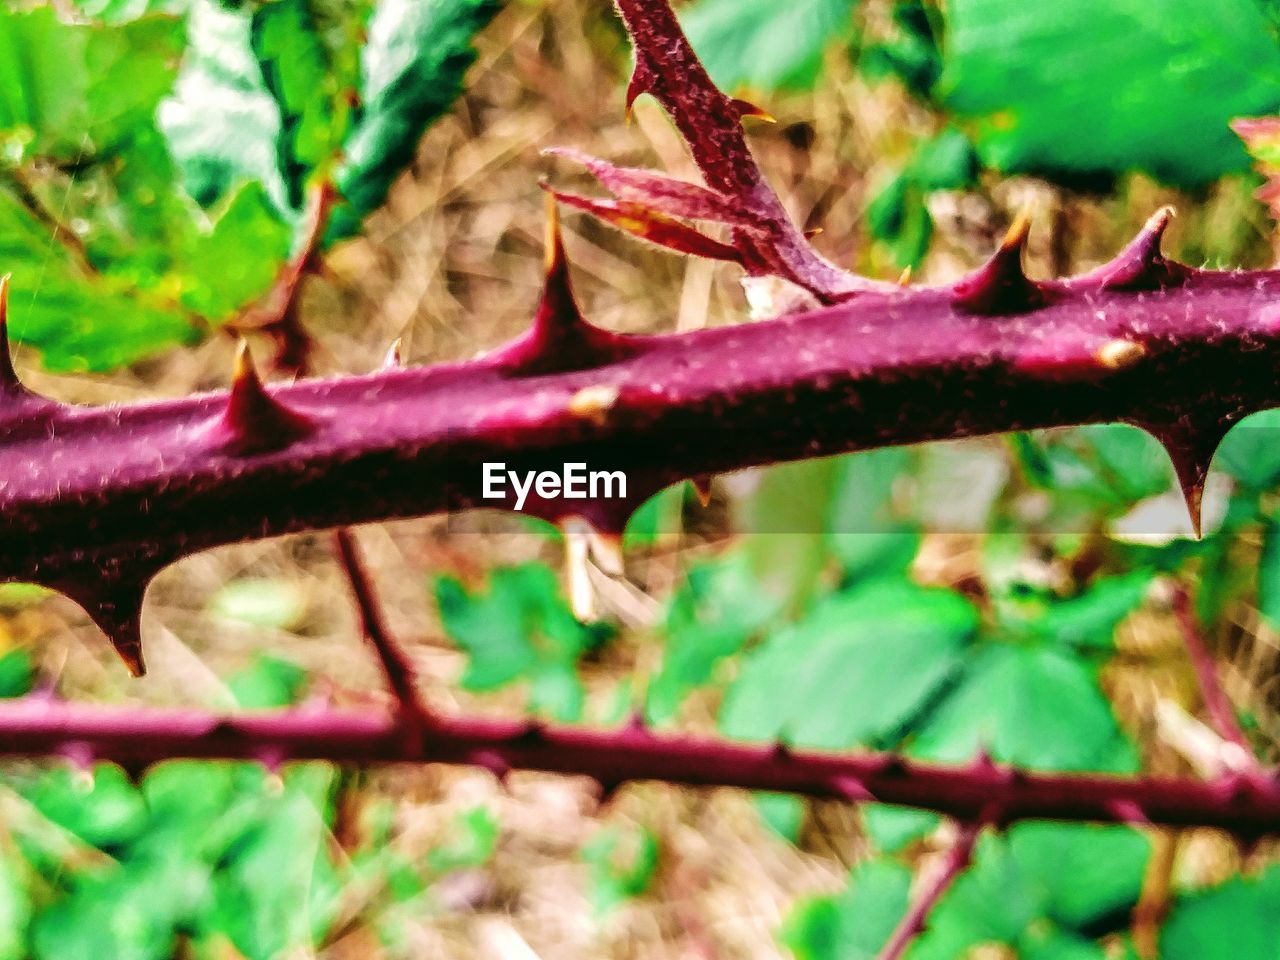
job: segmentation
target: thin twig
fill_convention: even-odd
[[[975,844],[983,826],[981,821],[959,824],[959,832],[935,873],[913,902],[878,956],[878,960],[899,960],[913,941],[925,928],[928,916],[955,880],[970,865]]]
[[[1224,750],[1222,759],[1231,770],[1261,775],[1262,769],[1243,730],[1239,725],[1235,712],[1221,685],[1217,672],[1217,663],[1205,643],[1193,609],[1192,597],[1184,585],[1176,585],[1172,602],[1173,611],[1189,657],[1197,677],[1200,694],[1213,729],[1227,744],[1235,746],[1236,750]]]

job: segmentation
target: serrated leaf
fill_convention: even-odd
[[[646,712],[651,721],[663,722],[672,718],[689,692],[709,682],[717,663],[736,653],[782,610],[782,601],[762,588],[750,569],[747,554],[736,552],[718,560],[696,565],[688,571],[685,581],[673,596],[667,610],[662,667],[650,682],[647,691]]]
[[[978,148],[986,165],[1002,171],[1044,173],[1067,178],[1142,170],[1174,185],[1202,184],[1247,166],[1247,156],[1226,125],[1233,116],[1273,113],[1280,104],[1280,50],[1260,6],[1251,0],[1231,0],[1210,7],[1195,0],[1171,0],[1157,5],[1137,0],[1082,0],[1041,9],[1012,0],[957,0],[946,5],[945,73],[940,82],[948,107],[975,120]]]
[[[851,873],[846,891],[836,896],[802,900],[789,914],[778,937],[791,950],[797,960],[871,960],[877,956],[907,909],[911,879],[909,871],[901,865],[885,860],[868,860],[858,865]]]
[[[361,103],[343,146],[344,162],[337,173],[338,190],[346,202],[335,210],[327,238],[330,243],[354,233],[363,217],[382,204],[394,179],[409,165],[425,128],[448,109],[461,91],[464,74],[476,57],[471,40],[500,8],[495,0],[380,0],[368,25],[368,40],[361,52],[359,92]]]
[[[1280,908],[1280,870],[1273,865],[1260,876],[1234,878],[1218,886],[1180,897],[1161,927],[1159,945],[1161,960],[1277,960],[1280,950],[1275,937],[1275,919]]]
[[[488,592],[470,592],[453,577],[438,577],[434,589],[443,624],[451,639],[467,654],[468,663],[461,680],[462,687],[476,691],[493,691],[523,677],[533,681],[532,703],[564,721],[580,718],[583,691],[576,670],[577,659],[612,633],[606,624],[583,625],[576,620],[561,595],[555,576],[543,565],[532,563],[493,571]]]
[[[823,601],[804,621],[778,632],[747,658],[719,716],[721,729],[731,736],[753,739],[780,739],[806,747],[839,748],[891,739],[955,670],[978,622],[970,603],[950,592],[922,588],[905,581],[873,581]]]
[[[699,0],[681,11],[681,24],[715,83],[724,90],[745,89],[764,92],[812,89],[816,84],[825,50],[836,44],[849,41],[854,33],[852,15],[857,0],[799,0],[781,4],[771,0]]]
[[[1079,658],[1052,648],[988,644],[975,652],[960,683],[930,714],[915,732],[911,753],[934,760],[963,762],[985,751],[995,759],[1032,769],[1095,770],[1132,767],[1133,760],[1120,749],[1124,742],[1110,706],[1099,686],[1095,671]]]

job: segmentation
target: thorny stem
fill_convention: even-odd
[[[971,862],[975,845],[983,825],[979,822],[960,824],[955,838],[935,872],[911,904],[876,960],[899,960],[916,937],[926,929],[928,916],[952,884]]]
[[[1256,775],[1262,774],[1262,769],[1226,695],[1219,680],[1217,662],[1206,645],[1194,612],[1191,594],[1184,585],[1178,585],[1174,591],[1172,607],[1190,661],[1195,671],[1202,700],[1213,729],[1232,749],[1223,751],[1223,760],[1229,769]]]
[[[982,757],[965,765],[928,764],[891,754],[834,755],[687,735],[661,735],[635,725],[606,730],[545,725],[525,719],[436,716],[421,743],[409,743],[395,718],[297,708],[281,712],[222,715],[195,710],[137,710],[29,699],[0,702],[0,754],[14,756],[78,756],[114,762],[132,770],[173,758],[258,760],[264,762],[318,760],[365,765],[406,762],[460,764],[482,767],[501,777],[516,769],[592,777],[609,793],[628,781],[655,780],[695,787],[726,786],[856,802],[871,801],[929,809],[964,822],[987,821],[998,827],[1022,818],[1221,827],[1244,839],[1280,832],[1280,782],[1227,777],[1212,783],[1186,778],[1145,778],[1099,774],[1040,773],[999,766]]]

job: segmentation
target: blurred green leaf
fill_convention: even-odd
[[[1266,519],[1263,530],[1263,537],[1257,573],[1258,581],[1258,606],[1259,612],[1273,628],[1280,627],[1280,519],[1274,515]]]
[[[611,633],[611,627],[601,623],[585,625],[578,622],[562,598],[556,577],[546,566],[534,563],[492,571],[489,593],[470,592],[454,577],[438,577],[434,589],[443,624],[451,639],[467,654],[468,663],[460,682],[464,688],[477,691],[496,690],[520,678],[533,679],[532,705],[563,721],[575,720],[581,717],[582,689],[576,671],[577,660],[586,652],[603,642]]]
[[[487,863],[495,851],[499,834],[498,821],[485,806],[477,806],[461,812],[455,817],[453,835],[447,844],[434,848],[429,852],[427,860],[432,872],[443,873],[457,869],[478,867]]]
[[[1268,490],[1280,482],[1280,409],[1257,412],[1247,417],[1231,429],[1223,440],[1214,457],[1214,467],[1222,470],[1234,477],[1245,487],[1255,491]]]
[[[937,829],[942,820],[940,816],[932,812],[890,805],[869,803],[863,805],[861,809],[864,827],[875,848],[882,853],[894,853]]]
[[[78,772],[64,767],[47,770],[24,792],[27,798],[41,814],[87,843],[100,848],[117,846],[134,841],[145,828],[147,819],[146,803],[139,791],[117,766],[99,763],[93,769],[91,778],[85,778]]]
[[[987,166],[1006,172],[1036,172],[1068,178],[1141,169],[1168,183],[1193,186],[1248,167],[1245,152],[1226,124],[1234,116],[1273,113],[1280,104],[1280,49],[1259,5],[1251,0],[1234,0],[1211,6],[1192,0],[1167,0],[1159,5],[1135,0],[1087,0],[1036,8],[1014,0],[954,0],[946,5],[945,70],[939,85],[951,110],[974,119],[979,152]]]
[[[1140,569],[1126,574],[1098,578],[1077,596],[1063,600],[1054,600],[1044,605],[1025,621],[1006,625],[1050,642],[1083,650],[1114,650],[1114,634],[1119,624],[1143,601],[1153,581],[1153,571]]]
[[[288,706],[296,702],[305,684],[305,671],[289,661],[258,653],[252,667],[237,674],[227,681],[227,685],[239,706],[247,709],[268,709]]]
[[[911,93],[922,99],[929,99],[942,70],[942,58],[931,16],[930,8],[921,0],[906,0],[894,3],[892,10],[892,20],[897,33],[889,40],[869,45],[861,52],[858,63],[860,70],[873,80],[897,76]]]
[[[34,685],[35,677],[35,668],[29,653],[24,649],[18,648],[7,651],[0,658],[0,700],[21,697],[30,692]]]
[[[1273,865],[1259,876],[1239,877],[1217,886],[1180,897],[1162,926],[1159,945],[1161,960],[1274,960],[1280,955],[1275,936],[1275,919],[1280,908],[1280,869]]]
[[[805,802],[803,798],[788,794],[757,792],[753,798],[756,808],[762,819],[775,833],[794,844],[798,842],[805,815]]]
[[[726,90],[747,89],[766,93],[781,89],[810,90],[816,85],[826,48],[850,40],[853,34],[853,11],[857,0],[796,0],[781,4],[771,0],[698,0],[681,11],[681,23],[697,53],[718,86]]]
[[[7,849],[5,855],[0,858],[0,960],[21,960],[28,956],[28,929],[33,913],[33,904],[26,874],[27,867],[16,852]]]
[[[648,890],[657,871],[659,860],[659,847],[657,835],[644,827],[624,834],[618,827],[610,827],[601,831],[584,846],[581,853],[582,858],[589,868],[591,897],[598,917],[606,915],[627,900],[640,896]]]
[[[961,763],[985,750],[994,759],[1033,769],[1086,770],[1131,769],[1135,760],[1128,754],[1110,705],[1099,687],[1095,671],[1080,659],[1059,649],[988,644],[976,650],[960,682],[925,719],[915,734],[911,753],[931,759]]]
[[[792,952],[797,960],[872,960],[876,958],[908,907],[911,874],[904,866],[885,860],[867,860],[856,866],[850,874],[847,889],[839,895],[801,900],[788,916],[778,937]]]
[[[672,719],[688,693],[710,681],[716,665],[726,657],[736,654],[768,623],[781,612],[782,601],[762,588],[750,569],[747,554],[737,551],[715,560],[694,565],[669,602],[664,631],[665,650],[661,668],[648,684],[646,714],[652,722],[660,723]]]
[[[919,587],[906,581],[872,581],[824,600],[801,623],[779,630],[745,660],[739,677],[728,692],[720,717],[721,730],[732,736],[753,739],[778,739],[807,747],[838,748],[895,739],[904,726],[960,665],[962,653],[977,627],[977,616],[971,605],[957,594]]]
[[[893,262],[901,266],[918,266],[927,252],[933,233],[933,222],[926,205],[924,192],[907,173],[899,173],[874,195],[867,206],[865,217],[869,234],[886,247]]]

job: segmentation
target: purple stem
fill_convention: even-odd
[[[982,823],[965,823],[959,825],[958,835],[935,873],[913,902],[878,956],[877,960],[899,960],[916,937],[926,929],[928,916],[955,880],[970,865],[975,845],[982,828]]]
[[[137,710],[31,699],[0,702],[0,754],[14,756],[75,755],[116,762],[132,770],[172,758],[243,759],[264,761],[319,760],[360,764],[430,762],[481,766],[500,776],[521,769],[594,777],[608,792],[631,780],[658,780],[690,786],[725,786],[857,801],[874,801],[932,810],[964,822],[1006,823],[1029,818],[1221,827],[1243,837],[1280,832],[1280,784],[1270,779],[1227,777],[1211,784],[1192,779],[1123,777],[1101,774],[1033,773],[996,765],[985,758],[954,766],[919,762],[890,754],[842,756],[787,749],[778,745],[747,745],[687,735],[659,735],[636,725],[606,731],[545,725],[527,720],[437,717],[421,742],[408,742],[397,719],[301,709],[281,712],[224,716],[195,710]]]

